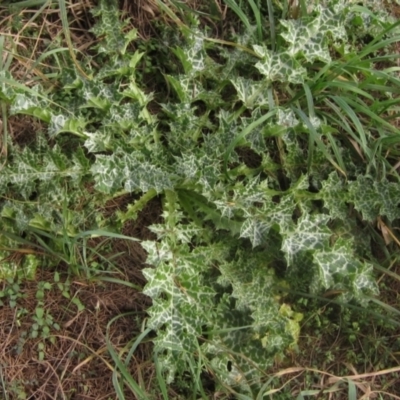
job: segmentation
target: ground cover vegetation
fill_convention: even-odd
[[[134,3],[101,0],[97,2],[27,1],[0,4],[0,94],[1,112],[0,237],[1,377],[4,399],[183,399],[400,398],[399,275],[400,168],[399,97],[399,5],[394,1],[299,0],[197,1],[145,1]]]

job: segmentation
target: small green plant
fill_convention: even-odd
[[[55,322],[52,316],[45,308],[45,292],[52,289],[52,284],[49,282],[38,282],[36,294],[37,303],[35,308],[35,312],[32,317],[33,323],[31,327],[30,338],[36,338],[40,337],[44,340],[38,343],[38,352],[39,360],[42,361],[45,355],[45,341],[47,338],[54,343],[55,341],[55,337],[50,337],[51,329],[59,330],[60,328],[59,324]]]
[[[4,284],[3,288],[0,292],[0,306],[4,306],[5,305],[3,299],[5,300],[7,299],[10,307],[13,308],[17,307],[18,300],[24,298],[24,294],[21,290],[20,281],[9,278],[8,278]]]

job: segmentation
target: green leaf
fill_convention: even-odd
[[[182,64],[187,75],[192,76],[199,72],[204,71],[205,65],[206,53],[204,49],[204,39],[202,33],[195,29],[190,32],[187,40],[189,44],[184,48],[179,48],[174,49],[174,53],[180,60]]]
[[[322,214],[314,214],[316,215],[303,214],[297,223],[294,227],[282,231],[281,234],[283,238],[282,243],[282,250],[285,254],[289,266],[293,266],[295,257],[298,253],[316,250],[325,248],[327,245],[332,233],[327,226],[327,224],[329,217]]]
[[[197,339],[202,333],[204,325],[208,325],[210,311],[212,307],[214,296],[214,291],[203,283],[202,271],[207,267],[202,251],[196,250],[192,254],[186,246],[180,245],[179,253],[164,240],[160,246],[153,242],[143,242],[143,246],[149,254],[147,262],[152,263],[157,268],[146,268],[143,272],[148,282],[142,292],[153,298],[153,304],[148,311],[150,316],[147,326],[158,331],[158,335],[155,341],[156,351],[166,352],[165,356],[160,358],[160,363],[164,371],[169,368],[167,382],[171,382],[182,358],[186,352],[193,352],[197,350]]]
[[[319,250],[314,253],[314,259],[319,269],[320,279],[322,286],[326,289],[332,289],[343,290],[347,292],[344,297],[348,300],[353,296],[361,300],[364,294],[377,294],[378,290],[372,273],[373,269],[371,265],[365,264],[354,257],[354,251],[349,240],[345,239],[338,239],[333,247]]]
[[[302,67],[300,63],[293,58],[288,52],[274,53],[266,48],[255,44],[253,47],[256,53],[262,59],[254,65],[265,77],[268,82],[274,82],[278,81],[283,82],[290,82],[296,84],[302,84],[307,75],[306,69]]]
[[[44,309],[41,307],[36,307],[35,312],[36,315],[38,319],[42,319],[44,315]],[[40,297],[35,296],[38,298]]]
[[[136,29],[130,31],[124,35],[123,31],[128,22],[120,22],[120,14],[117,2],[114,0],[101,0],[96,7],[91,10],[94,17],[99,17],[98,22],[89,30],[92,32],[98,37],[104,38],[99,47],[99,52],[104,52],[109,54],[113,54],[117,53],[124,54],[129,43],[137,38],[137,33]]]
[[[346,187],[336,172],[332,172],[327,179],[322,182],[322,189],[320,193],[324,202],[324,206],[328,209],[329,213],[332,218],[346,219],[348,216],[348,208],[345,203],[349,201],[349,196],[347,192]]]
[[[35,87],[32,94],[17,94],[13,102],[10,110],[11,114],[21,114],[30,115],[43,121],[49,123],[52,117],[52,113],[50,112],[47,104],[37,96],[31,95],[44,90],[39,87]]]
[[[363,218],[367,221],[373,221],[379,216],[385,216],[391,221],[400,217],[400,210],[398,206],[400,202],[400,188],[399,184],[393,182],[389,182],[385,179],[378,181],[374,180],[370,177],[366,176],[358,175],[356,180],[349,183],[349,198],[357,210],[362,213]]]
[[[122,174],[123,168],[123,164],[118,156],[113,155],[109,156],[101,155],[96,155],[96,161],[91,168],[91,171],[94,177],[96,184],[96,189],[104,193],[110,194],[114,193],[122,187],[124,179],[124,177]]]
[[[241,77],[235,77],[237,78],[231,79],[231,81],[237,92],[239,98],[247,108],[252,109],[256,106],[263,106],[268,105],[267,85],[263,82],[259,83],[252,80]]]
[[[344,11],[340,13],[318,4],[314,11],[318,15],[312,19],[305,18],[294,20],[280,20],[281,24],[286,28],[287,32],[280,34],[289,44],[287,51],[291,57],[302,56],[309,62],[313,62],[317,59],[327,63],[331,62],[328,46],[328,37],[330,36],[335,40],[347,40],[347,35],[344,26]]]
[[[243,224],[241,228],[240,237],[243,238],[249,238],[252,244],[253,248],[263,243],[265,239],[264,240],[264,235],[269,229],[269,225],[255,219],[248,218]]]

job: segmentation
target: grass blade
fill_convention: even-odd
[[[352,92],[358,95],[360,95],[371,100],[375,100],[374,97],[367,92],[361,89],[360,88],[358,84],[354,82],[333,81],[332,81],[326,86],[329,88],[335,88],[348,92]]]
[[[366,135],[363,127],[358,117],[353,110],[349,105],[344,99],[343,97],[335,96],[329,96],[348,116],[350,118],[354,125],[358,134],[358,141],[364,154],[367,156],[368,160],[371,160],[371,153],[369,148],[368,148]]]
[[[272,0],[267,0],[268,14],[269,24],[271,41],[271,45],[272,51],[275,51],[276,43],[275,21],[274,15],[274,11],[273,7]]]
[[[309,149],[313,148],[313,144],[314,142],[322,152],[328,161],[341,173],[346,176],[345,169],[341,167],[338,163],[334,161],[323,143],[320,139],[318,134],[316,130],[309,119],[302,110],[295,107],[291,106],[291,108],[299,117],[305,124],[307,126],[309,135],[309,140],[313,142],[309,145]],[[309,156],[308,163],[310,169],[312,158],[312,152]]]
[[[48,2],[50,2],[51,5],[51,0],[28,0],[13,3],[9,3],[6,5],[11,6],[14,8],[19,8],[17,9],[24,8],[29,8],[39,6],[41,6],[47,3]]]
[[[357,391],[355,383],[351,380],[348,380],[348,399],[351,400],[357,400]]]
[[[249,125],[238,135],[233,140],[228,147],[227,150],[224,155],[224,170],[227,177],[229,177],[229,175],[227,171],[227,165],[229,157],[231,153],[237,144],[242,140],[254,129],[261,124],[265,122],[269,119],[276,114],[276,110],[272,110]]]
[[[122,387],[123,385],[122,383],[121,385],[118,379],[118,374],[116,370],[114,368],[112,375],[112,382],[116,393],[119,400],[125,400],[125,398]]]
[[[161,368],[158,359],[156,352],[154,355],[154,360],[155,364],[157,381],[162,395],[164,400],[168,400],[168,394],[165,381],[163,377],[161,372]]]
[[[72,42],[69,29],[69,25],[67,12],[66,1],[64,0],[58,0],[59,5],[60,13],[63,29],[64,34],[70,54],[73,61],[77,69],[84,78],[89,79],[90,79],[88,75],[84,72],[78,61],[76,57],[74,48]]]
[[[142,400],[150,400],[147,395],[130,374],[125,364],[121,360],[117,353],[115,351],[110,340],[109,333],[110,326],[117,320],[122,317],[120,314],[109,321],[107,325],[106,332],[106,340],[107,348],[115,364],[117,369],[121,372],[122,376],[130,389],[133,393],[137,397]],[[118,384],[120,386],[119,381]]]
[[[140,241],[139,239],[120,234],[113,232],[100,229],[96,229],[98,230],[91,230],[82,232],[74,236],[74,239],[78,239],[86,237],[94,238],[99,237],[103,237],[101,236],[108,237],[118,239],[122,239],[134,241]]]
[[[224,0],[227,5],[233,10],[245,26],[248,31],[250,32],[252,31],[250,22],[249,21],[246,15],[243,11],[234,0]]]
[[[96,279],[102,281],[107,282],[114,283],[126,286],[134,289],[138,291],[142,291],[143,288],[128,281],[116,278],[102,276]]]
[[[261,15],[260,11],[258,7],[255,3],[254,0],[248,0],[249,3],[251,7],[256,21],[257,31],[258,40],[261,41],[263,40],[262,25],[261,19]]]

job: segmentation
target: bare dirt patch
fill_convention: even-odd
[[[146,297],[130,287],[108,282],[87,282],[73,279],[68,285],[67,276],[63,275],[58,284],[54,283],[54,273],[49,271],[40,271],[35,282],[24,282],[20,288],[21,296],[13,308],[5,299],[4,306],[0,308],[0,347],[1,371],[4,387],[7,392],[8,399],[104,399],[115,398],[112,376],[115,366],[107,347],[107,337],[113,349],[118,353],[125,349],[122,353],[126,355],[130,348],[129,343],[140,333],[141,323],[145,315],[143,310],[149,305]],[[39,305],[38,290],[41,281],[51,283],[51,289],[45,291],[43,302],[44,315],[60,326],[52,325],[47,336],[41,329],[38,337],[34,337],[33,328]],[[132,376],[137,378],[138,374],[145,375],[149,372],[149,366],[146,362],[150,357],[150,344],[140,345],[128,367]],[[71,299],[65,297],[59,287],[60,283],[68,293]],[[107,333],[107,326],[112,318],[120,316],[109,328]],[[79,310],[73,299],[78,299],[84,309]],[[135,399],[132,393],[126,393],[126,399]],[[40,349],[44,350],[44,359],[40,359]]]
[[[109,345],[124,360],[133,342],[140,333],[147,309],[151,303],[150,299],[128,284],[144,287],[145,281],[141,272],[147,256],[140,243],[127,240],[113,239],[107,253],[102,256],[113,261],[114,268],[110,271],[99,272],[92,281],[67,276],[68,267],[61,265],[57,268],[60,280],[55,279],[55,270],[43,269],[37,273],[35,281],[24,281],[15,286],[16,305],[11,304],[9,295],[2,298],[3,304],[0,308],[0,372],[3,383],[3,394],[0,390],[0,399],[51,399],[96,400],[116,398],[112,380],[115,364],[109,351]],[[139,214],[137,219],[126,223],[123,230],[124,235],[144,240],[154,238],[148,227],[161,219],[161,201],[155,197]],[[155,371],[150,361],[152,357],[152,344],[148,342],[139,345],[128,365],[129,373],[138,381],[151,383]],[[37,338],[33,332],[39,307],[44,310],[43,319],[50,319],[48,335],[39,327]],[[129,199],[122,198],[113,205],[115,209],[124,209]],[[103,280],[102,277],[118,279],[128,285]],[[125,394],[125,399],[135,399],[135,395],[127,390]],[[0,291],[13,284],[4,281],[0,286]],[[48,289],[43,289],[43,299],[37,294],[45,283]],[[89,245],[95,247],[100,239],[93,239]],[[44,356],[41,360],[40,350]],[[113,318],[117,319],[109,325]]]

